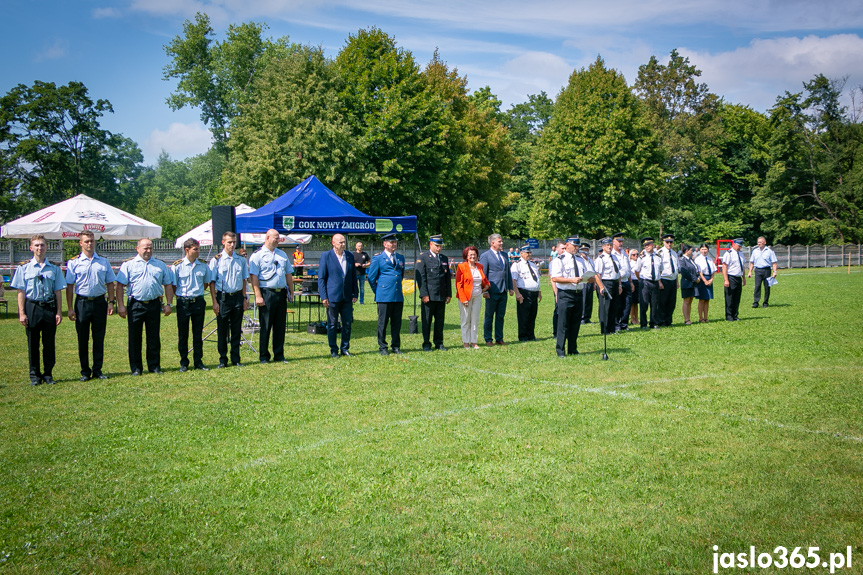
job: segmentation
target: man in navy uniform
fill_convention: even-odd
[[[586,271],[582,259],[576,255],[579,249],[579,239],[576,235],[566,239],[564,252],[560,257],[552,259],[549,269],[550,281],[557,284],[558,310],[558,319],[556,341],[556,354],[562,358],[568,355],[578,355],[577,340],[581,323],[583,303],[582,288],[582,274]]]
[[[601,240],[602,251],[596,258],[594,263],[596,272],[609,297],[604,297],[599,300],[601,326],[601,334],[612,334],[616,332],[616,321],[619,303],[621,299],[622,289],[620,285],[620,265],[612,250],[613,238],[607,237]]]
[[[420,255],[416,263],[415,274],[421,300],[421,312],[423,343],[423,351],[431,351],[432,338],[435,349],[445,351],[446,349],[443,343],[443,335],[446,305],[451,301],[452,293],[452,275],[447,256],[441,253],[443,242],[441,235],[432,235],[429,240],[429,252]],[[431,326],[434,322],[434,335],[431,339]]]
[[[161,348],[160,335],[161,312],[167,317],[171,312],[171,286],[173,279],[170,269],[161,261],[152,257],[152,240],[144,238],[138,241],[136,249],[138,255],[122,264],[116,277],[117,285],[118,312],[121,318],[128,318],[128,349],[131,372],[133,376],[139,376],[143,373],[142,344],[142,335],[146,326],[146,357],[148,370],[152,373],[161,374],[160,355]],[[126,306],[123,302],[124,286],[129,285],[129,298]],[[162,301],[164,296],[168,301]]]
[[[673,313],[676,307],[680,269],[678,256],[673,247],[675,238],[673,234],[667,233],[662,236],[664,246],[657,251],[657,255],[661,258],[661,273],[660,280],[661,288],[659,292],[659,302],[657,324],[662,327],[671,327],[673,320]]]
[[[178,330],[178,350],[180,357],[180,372],[186,372],[189,367],[188,351],[189,327],[190,321],[192,328],[193,352],[193,364],[195,369],[208,371],[203,362],[203,342],[202,335],[206,310],[206,304],[203,294],[211,280],[209,267],[203,260],[199,260],[200,246],[196,239],[190,238],[183,243],[185,257],[172,265],[174,292],[176,299],[176,311]]]
[[[595,289],[595,284],[592,282],[586,282],[582,287],[583,301],[582,319],[580,323],[585,324],[592,323],[591,319],[592,315]],[[586,242],[582,242],[578,251],[575,257],[581,257],[588,265],[587,271],[595,271],[593,267],[593,260],[590,256],[590,243]]]
[[[540,271],[531,260],[532,254],[532,248],[528,245],[524,245],[519,251],[520,258],[511,265],[511,273],[513,280],[515,296],[517,303],[518,337],[519,341],[536,341],[535,325],[538,308],[538,304],[542,298],[540,287]]]
[[[486,300],[483,328],[486,345],[506,345],[503,339],[504,318],[506,311],[507,297],[514,295],[509,261],[503,251],[503,241],[500,234],[492,234],[488,237],[489,249],[481,254],[479,260],[490,283],[489,296]],[[495,329],[492,334],[492,325]]]
[[[251,256],[249,263],[249,272],[252,286],[254,290],[256,303],[259,309],[260,330],[259,335],[259,362],[263,364],[270,362],[269,341],[272,332],[273,353],[272,357],[273,361],[287,363],[284,353],[284,347],[287,317],[287,302],[293,300],[293,268],[285,252],[278,248],[279,234],[277,230],[271,229],[266,233],[264,245]]]
[[[404,299],[402,288],[402,283],[405,267],[405,259],[401,254],[395,253],[398,245],[396,234],[390,234],[383,237],[382,240],[385,250],[374,256],[367,274],[367,278],[374,294],[378,313],[377,334],[380,354],[385,356],[389,354],[387,349],[386,332],[387,324],[390,323],[391,331],[391,348],[393,353],[401,355],[400,344],[400,332]]]
[[[632,270],[638,273],[641,286],[640,312],[640,325],[641,329],[653,328],[658,329],[659,314],[658,310],[659,302],[659,295],[662,285],[659,280],[661,276],[661,259],[654,251],[654,237],[645,237],[641,239],[643,251]],[[649,323],[648,320],[648,308],[649,310]]]
[[[628,324],[633,297],[637,303],[637,295],[634,294],[634,286],[631,269],[630,261],[627,253],[623,248],[623,243],[624,233],[620,232],[612,236],[613,240],[612,255],[616,257],[618,263],[620,268],[620,282],[621,290],[616,321],[616,331],[623,331],[628,330]]]
[[[220,357],[218,368],[228,367],[228,340],[230,337],[230,361],[232,366],[241,366],[240,353],[243,313],[248,309],[247,282],[249,275],[247,260],[235,251],[237,240],[237,233],[226,231],[222,237],[223,251],[210,261],[210,291],[213,311],[216,315],[217,325],[217,349]]]
[[[80,254],[67,262],[66,283],[67,314],[70,320],[75,322],[78,341],[78,351],[81,370],[81,381],[87,381],[92,378],[103,379],[109,378],[102,371],[104,355],[104,342],[108,315],[113,315],[115,304],[115,288],[116,276],[108,260],[95,253],[95,237],[92,231],[82,231],[79,237],[79,244],[82,250]],[[89,339],[92,331],[93,341],[93,362],[91,367],[89,360]],[[76,298],[73,304],[73,291]]]
[[[17,297],[20,323],[25,327],[28,343],[30,385],[55,384],[52,371],[56,361],[55,348],[56,331],[62,320],[62,303],[61,294],[66,285],[61,267],[46,260],[47,244],[44,235],[38,234],[31,237],[30,250],[34,255],[33,259],[18,266],[13,276],[10,287],[19,291]],[[40,369],[40,338],[42,345],[42,369]]]
[[[353,304],[357,302],[358,294],[357,275],[353,253],[346,250],[346,238],[341,234],[335,234],[332,238],[333,249],[323,253],[319,261],[318,284],[320,301],[327,311],[327,334],[332,358],[338,358],[340,353],[344,356],[352,356],[349,350],[353,315]],[[339,320],[341,320],[341,347],[337,346],[337,335],[336,331]]]

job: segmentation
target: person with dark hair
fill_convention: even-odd
[[[70,320],[75,322],[78,341],[78,350],[81,373],[80,381],[86,381],[92,378],[103,379],[109,378],[102,371],[104,355],[104,343],[108,315],[113,315],[115,307],[115,288],[116,276],[108,260],[95,253],[95,237],[93,232],[84,230],[79,237],[80,255],[67,261],[66,282],[67,313]],[[89,340],[92,331],[93,343],[93,360],[91,368],[89,360]],[[73,304],[73,292],[76,297]]]
[[[685,325],[691,325],[691,307],[695,292],[695,287],[700,281],[700,276],[697,268],[692,259],[693,247],[685,243],[681,243],[679,263],[680,265],[680,290],[682,301],[682,311]]]
[[[188,351],[189,327],[190,321],[192,328],[193,365],[196,370],[208,371],[203,362],[203,343],[202,334],[206,310],[206,303],[203,295],[211,280],[210,269],[206,263],[198,258],[200,251],[199,241],[190,237],[184,243],[185,258],[174,262],[171,269],[173,276],[174,294],[176,298],[176,312],[178,331],[178,350],[180,357],[180,372],[186,372],[189,367]]]
[[[459,303],[462,338],[464,347],[478,349],[478,329],[481,304],[481,299],[488,296],[488,291],[490,284],[484,273],[482,264],[478,263],[479,253],[476,247],[471,245],[465,248],[462,253],[464,261],[457,266],[456,273],[456,293]]]
[[[61,292],[67,287],[61,267],[46,260],[47,244],[44,235],[38,234],[31,237],[29,250],[35,255],[30,261],[24,262],[16,268],[10,287],[17,290],[19,321],[25,328],[28,344],[30,385],[55,384],[52,371],[56,362],[55,341],[56,331],[62,320],[62,305]],[[40,369],[40,339],[42,350],[42,364]]]
[[[217,349],[220,357],[218,368],[228,368],[228,342],[230,338],[230,365],[241,366],[240,349],[243,316],[249,305],[247,286],[249,276],[248,261],[235,250],[238,237],[236,233],[227,230],[222,237],[223,251],[215,256],[210,262],[210,290],[213,311],[216,315],[217,327]]]
[[[167,317],[171,314],[172,306],[171,302],[173,277],[171,270],[161,261],[152,257],[153,245],[150,239],[144,238],[138,241],[136,248],[137,256],[124,262],[117,273],[116,295],[118,302],[118,313],[122,319],[128,318],[128,350],[131,374],[138,377],[143,373],[142,338],[146,327],[146,360],[149,373],[162,374],[160,358],[161,346],[160,334],[161,314]],[[128,300],[125,306],[123,300],[125,285],[129,286]]]
[[[371,258],[367,252],[363,251],[364,246],[363,242],[359,241],[355,243],[355,250],[353,253],[354,262],[359,288],[359,304],[364,306],[364,295],[365,291],[364,287],[366,280],[366,275],[367,269],[371,264]]]
[[[746,279],[744,273],[744,268],[745,262],[741,252],[744,240],[740,238],[732,240],[732,247],[722,257],[722,272],[724,277],[725,299],[725,312],[727,321],[739,321],[739,305],[742,292],[742,288],[746,283]]]
[[[709,254],[709,246],[704,242],[699,249],[700,254],[695,258],[694,262],[698,269],[700,281],[695,285],[695,296],[698,300],[698,306],[699,322],[704,323],[708,323],[709,301],[714,298],[713,291],[713,278],[716,268],[711,262]]]

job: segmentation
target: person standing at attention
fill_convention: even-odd
[[[483,334],[487,346],[506,345],[503,337],[504,321],[507,303],[507,297],[514,294],[509,263],[505,255],[502,251],[503,241],[500,234],[491,234],[488,238],[489,249],[481,254],[479,260],[490,283],[489,296],[486,301],[483,329]]]

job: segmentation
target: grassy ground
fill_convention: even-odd
[[[615,335],[608,340],[610,361],[601,361],[602,341],[595,323],[582,330],[581,356],[557,360],[550,335],[551,299],[549,291],[540,306],[538,342],[477,350],[461,349],[456,307],[447,310],[446,352],[422,353],[420,335],[403,335],[404,356],[378,356],[372,305],[357,306],[351,359],[330,360],[324,336],[289,332],[290,365],[260,365],[244,350],[247,367],[179,374],[174,317],[163,320],[163,375],[128,376],[125,321],[110,317],[106,370],[110,380],[79,383],[74,324],[65,320],[60,327],[56,386],[29,387],[24,332],[13,316],[0,322],[0,567],[15,573],[711,573],[715,544],[723,553],[818,547],[822,556],[852,547],[853,565],[840,573],[863,573],[863,305],[863,272],[859,269],[793,270],[781,275],[769,308],[751,309],[751,284],[744,289],[740,323],[724,323],[722,294],[711,304],[711,323],[683,326],[678,305],[673,329]],[[515,341],[515,306],[510,302],[505,336]],[[212,366],[218,361],[214,343],[205,343],[205,361]],[[788,568],[747,572],[827,572]]]

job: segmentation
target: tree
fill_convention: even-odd
[[[32,86],[18,85],[0,99],[0,149],[4,203],[14,198],[14,207],[10,207],[5,217],[11,218],[83,193],[100,200],[122,207],[128,204],[133,182],[143,157],[136,143],[99,127],[99,118],[107,112],[114,112],[109,101],[102,99],[92,101],[83,83],[73,82],[58,88],[55,84],[37,81]]]
[[[539,138],[533,181],[535,202],[529,223],[532,234],[544,238],[560,237],[573,233],[594,237],[622,229],[656,211],[656,192],[661,175],[659,151],[654,134],[639,103],[618,71],[606,69],[603,59],[598,58],[589,68],[574,72],[555,103],[552,116]]]
[[[831,242],[862,241],[863,234],[863,131],[858,110],[849,111],[840,102],[845,80],[831,80],[820,74],[804,85],[805,93],[787,93],[779,98],[769,114],[773,133],[770,143],[770,167],[763,186],[759,188],[753,202],[753,209],[764,219],[763,230],[774,235],[776,241]]]
[[[163,70],[165,80],[177,79],[177,89],[166,101],[173,110],[178,110],[188,105],[201,108],[201,120],[210,128],[217,148],[227,155],[226,145],[230,132],[231,123],[238,114],[241,106],[252,99],[254,81],[268,58],[277,57],[288,48],[287,37],[275,42],[263,39],[261,35],[266,26],[250,23],[229,26],[225,40],[221,42],[214,40],[215,33],[206,14],[197,13],[194,22],[185,21],[183,35],[175,37],[164,49],[171,61]]]
[[[342,110],[343,106],[338,96],[342,83],[332,62],[325,58],[320,48],[295,47],[285,57],[270,62],[255,83],[256,99],[242,107],[242,114],[236,119],[228,146],[231,156],[224,175],[224,198],[232,202],[242,201],[254,205],[261,205],[277,197],[310,175],[315,174],[334,190],[342,190],[350,187],[354,179],[358,143],[353,141]]]

